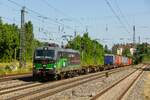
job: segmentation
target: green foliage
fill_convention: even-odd
[[[131,53],[129,48],[125,48],[122,53],[122,55],[128,57],[132,57]]]
[[[26,58],[28,59],[32,59],[33,49],[33,45],[34,47],[33,42],[34,38],[33,33],[33,26],[31,22],[29,20],[29,22],[25,24],[25,34],[26,32],[25,36],[26,42],[25,41],[26,49]]]
[[[144,55],[142,61],[144,63],[150,63],[150,55]]]
[[[15,70],[10,67],[11,66],[8,66],[4,67],[0,67],[0,76],[3,75],[8,75],[13,74],[11,75],[15,74],[19,74],[30,73],[32,72],[32,68],[31,67],[21,68],[15,69]]]
[[[120,44],[114,44],[112,48],[112,54],[113,54],[117,55],[117,51],[118,47]]]
[[[0,55],[0,57],[1,61],[11,61],[14,55],[14,50],[17,49],[17,48],[19,44],[18,40],[19,42],[18,35],[19,37],[18,28],[16,25],[12,24],[12,25],[7,24],[3,24],[1,21],[0,28],[0,52],[1,50]]]
[[[69,42],[67,46],[69,48],[76,49],[74,50],[79,50],[80,52],[81,58],[80,56],[81,60],[81,64],[84,65],[95,65],[100,64],[98,65],[105,63],[103,62],[104,56],[104,51],[103,46],[96,41],[97,40],[92,40],[88,35],[88,33],[85,33],[82,37],[80,36],[79,35],[72,40],[70,41]]]
[[[19,60],[19,36],[20,30],[17,25],[13,24],[11,24],[3,23],[1,19],[0,20],[0,62],[12,62],[15,58]],[[26,55],[27,60],[31,60],[33,53],[33,49],[41,44],[40,42],[34,39],[33,30],[33,26],[31,22],[30,21],[26,23],[25,24],[25,36],[26,40],[25,38],[26,52],[27,50]]]
[[[112,54],[112,51],[108,49],[108,47],[109,46],[105,45],[104,50],[105,54]]]
[[[135,63],[145,62],[150,61],[150,46],[146,43],[141,44],[137,45],[136,52],[134,54],[135,59],[134,57],[135,60]]]

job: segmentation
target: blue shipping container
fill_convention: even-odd
[[[115,56],[111,54],[105,54],[104,59],[104,64],[107,65],[114,65],[115,63]]]

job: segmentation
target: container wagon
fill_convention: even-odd
[[[128,58],[123,56],[122,57],[122,66],[124,66],[128,65]]]
[[[130,58],[128,58],[128,65],[131,65],[132,63],[132,59]]]
[[[104,60],[105,69],[110,69],[114,68],[115,62],[115,55],[111,54],[105,54],[104,59]]]
[[[121,62],[122,60],[121,59],[122,57],[118,55],[115,55],[115,65],[116,67],[120,67],[121,66]]]

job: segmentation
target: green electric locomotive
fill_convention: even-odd
[[[34,80],[45,79],[53,79],[51,78],[57,79],[61,79],[63,77],[67,78],[68,77],[69,77],[79,70],[80,70],[80,55],[79,51],[74,50],[70,49],[65,49],[57,47],[40,47],[35,50],[33,60],[33,78]]]

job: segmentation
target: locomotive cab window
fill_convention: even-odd
[[[35,58],[54,58],[55,54],[54,50],[36,50],[35,54]]]

